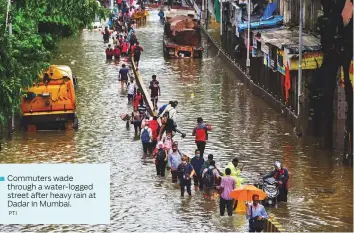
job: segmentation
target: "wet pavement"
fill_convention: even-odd
[[[216,48],[204,39],[205,55],[202,60],[167,60],[163,59],[162,42],[163,27],[158,20],[157,11],[153,11],[148,19],[147,25],[137,30],[138,39],[145,50],[141,58],[140,70],[147,86],[152,75],[156,74],[161,84],[161,92],[160,105],[172,99],[179,101],[177,121],[180,129],[189,134],[184,140],[177,136],[181,151],[192,155],[196,147],[191,133],[197,117],[201,116],[213,127],[205,153],[213,153],[218,166],[223,167],[236,156],[245,164],[243,175],[251,182],[271,168],[275,160],[281,160],[290,172],[288,203],[282,203],[276,208],[267,208],[268,213],[272,213],[287,231],[353,231],[353,169],[340,164],[338,155],[317,149],[310,143],[296,136],[291,125],[287,124],[280,114],[271,109],[262,99],[255,96],[239,81],[219,57]],[[134,138],[134,129],[127,130],[124,123],[120,118],[120,114],[131,112],[131,106],[127,104],[126,92],[120,90],[118,79],[118,65],[111,62],[106,63],[102,38],[100,32],[84,32],[77,37],[63,40],[60,49],[61,53],[52,63],[70,65],[74,73],[78,76],[80,85],[77,95],[78,114],[80,127],[78,132],[59,132],[55,131],[28,133],[17,131],[11,141],[5,141],[0,156],[0,163],[55,163],[62,162],[85,163],[111,163],[111,224],[90,226],[70,225],[0,225],[0,231],[181,231],[244,231],[248,228],[244,215],[236,215],[232,217],[219,217],[218,203],[204,200],[201,194],[193,192],[192,198],[180,198],[179,187],[171,184],[170,177],[164,178],[156,177],[154,164],[152,158],[144,158],[140,141]]]

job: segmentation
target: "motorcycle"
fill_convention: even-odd
[[[268,178],[264,178],[262,183],[257,185],[259,189],[261,189],[267,194],[267,198],[262,201],[263,206],[264,205],[268,205],[273,206],[275,205],[277,201],[277,197],[279,196],[280,192],[278,185],[278,181],[272,177]]]

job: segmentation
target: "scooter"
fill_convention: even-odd
[[[274,206],[276,206],[275,205],[277,201],[277,197],[279,196],[280,192],[278,185],[278,181],[272,177],[264,179],[263,178],[263,183],[257,185],[258,187],[259,188],[263,190],[267,195],[267,197],[266,199],[262,201],[263,205]]]

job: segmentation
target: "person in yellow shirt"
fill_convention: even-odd
[[[226,167],[225,166],[224,172],[228,167],[231,171],[231,177],[233,177],[234,178],[236,183],[236,187],[238,187],[242,185],[242,184],[245,180],[244,178],[240,177],[240,174],[244,166],[244,164],[239,170],[238,165],[239,161],[238,158],[234,158],[231,163],[230,161]],[[234,200],[233,205],[233,206],[234,211],[237,207],[238,201],[236,200]]]
[[[243,167],[243,165],[240,170],[238,167],[239,160],[237,159],[239,158],[234,158],[231,163],[230,161],[226,167],[225,166],[224,172],[226,168],[229,168],[231,171],[231,176],[235,179],[236,183],[236,187],[239,187],[245,180],[244,178],[240,177],[240,172],[242,171]]]

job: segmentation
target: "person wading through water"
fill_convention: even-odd
[[[210,163],[209,167],[205,168],[202,174],[203,185],[204,193],[204,197],[208,199],[213,200],[216,192],[216,187],[219,182],[220,177],[220,173],[216,167],[215,165],[215,161],[213,159]]]
[[[171,133],[172,137],[174,136],[173,133],[176,132],[180,133],[182,135],[182,139],[183,138],[187,135],[183,133],[176,128],[176,125],[175,125],[173,120],[168,118],[168,113],[165,113],[161,119],[161,126],[159,136],[159,138],[160,140],[165,131],[167,133]]]
[[[165,175],[166,166],[167,162],[167,154],[164,147],[163,143],[160,141],[158,144],[158,148],[155,148],[154,151],[155,162],[157,175],[161,175],[161,177],[164,177]]]
[[[241,177],[240,178],[240,174],[244,166],[242,166],[240,170],[238,167],[239,162],[238,158],[234,158],[231,163],[230,161],[227,166],[226,165],[225,170],[228,169],[230,169],[231,173],[231,177],[234,178],[234,179],[236,183],[236,187],[238,187],[243,183],[245,179]],[[236,209],[238,204],[238,201],[236,200],[234,200],[233,209]]]
[[[160,115],[160,116],[164,116],[164,115],[169,113],[169,111],[173,108],[172,105],[176,106],[174,107],[178,106],[178,101],[170,101],[168,105],[167,103],[167,106],[163,105],[165,106],[162,111]]]
[[[119,71],[119,79],[121,82],[121,88],[124,89],[124,84],[126,84],[126,87],[128,82],[129,76],[129,68],[127,68],[125,64],[122,64],[122,68]]]
[[[233,177],[229,176],[231,175],[231,170],[228,168],[226,168],[225,171],[226,176],[222,177],[221,180],[220,186],[217,186],[217,190],[218,188],[221,192],[220,199],[220,215],[223,216],[224,216],[225,211],[225,207],[227,208],[228,216],[232,216],[233,210],[233,200],[229,195],[236,187],[236,182]]]
[[[159,108],[158,117],[162,116],[165,111],[165,109],[169,107],[170,109],[172,102],[173,104],[173,101],[169,101],[169,104],[165,104],[163,105]]]
[[[194,181],[194,187],[195,191],[197,191],[199,185],[199,190],[203,190],[203,184],[201,176],[201,168],[204,163],[204,159],[200,156],[200,152],[197,148],[195,151],[195,155],[191,160],[191,164],[193,167],[195,171],[195,173],[193,177]]]
[[[133,125],[134,125],[135,134],[136,136],[139,132],[140,134],[141,128],[141,116],[139,112],[137,107],[134,107],[134,111],[133,111],[131,120]]]
[[[147,112],[147,108],[145,104],[144,105],[144,100],[142,99],[141,98],[140,103],[138,107],[139,113],[140,111],[141,119],[143,119],[147,116],[148,116]]]
[[[134,107],[138,108],[139,106],[140,100],[143,100],[144,97],[143,96],[141,93],[142,92],[138,89],[136,94],[133,99],[133,107],[136,108]]]
[[[113,48],[112,50],[110,43],[106,49],[105,54],[106,52],[106,59],[111,60],[113,57]]]
[[[162,96],[161,95],[159,83],[156,79],[156,75],[152,75],[152,81],[150,81],[149,89],[151,89],[151,100],[153,104],[155,110],[156,109],[157,109],[158,96]]]
[[[168,155],[168,158],[169,166],[171,169],[172,179],[172,183],[177,183],[178,173],[177,169],[181,162],[182,158],[182,154],[178,151],[178,147],[176,143],[175,142],[172,146],[172,151],[171,149]]]
[[[128,55],[128,51],[130,46],[128,40],[127,42],[127,37],[125,36],[123,41],[121,45],[122,49],[121,48],[122,56],[126,56]]]
[[[120,56],[121,52],[118,45],[116,45],[114,51],[113,49],[113,53],[115,60],[119,61],[120,60]]]
[[[136,87],[132,79],[128,85],[128,104],[132,102],[130,101],[132,101],[134,96],[136,93]]]
[[[193,130],[192,136],[195,136],[195,142],[197,146],[197,147],[200,151],[201,156],[203,159],[203,155],[205,150],[206,144],[207,139],[208,141],[208,129],[207,125],[203,123],[203,119],[200,117],[198,117],[197,120],[197,125]]]
[[[140,134],[143,147],[144,154],[146,155],[149,149],[149,152],[151,152],[151,145],[152,131],[149,127],[149,123],[148,122],[144,125],[146,126],[141,130],[141,134]]]
[[[152,132],[152,140],[151,145],[152,149],[155,148],[158,140],[159,128],[160,128],[157,118],[158,120],[157,116],[154,116],[152,120],[149,123],[149,127],[151,128]]]
[[[187,156],[184,156],[183,155],[181,164],[179,165],[177,169],[179,177],[180,183],[181,193],[181,197],[184,197],[185,189],[186,187],[188,195],[191,196],[191,180],[195,172],[192,165],[189,162],[188,164],[188,160]]]
[[[139,45],[139,41],[138,43],[137,41],[135,47],[133,51],[134,61],[136,65],[137,69],[138,68],[141,54],[142,51],[144,51],[142,47]]]
[[[107,26],[106,25],[104,32],[102,32],[103,36],[104,43],[108,43],[109,41],[110,34],[111,34]]]
[[[249,204],[246,204],[247,208],[246,215],[246,217],[249,221],[249,232],[260,232],[263,230],[264,230],[265,225],[264,220],[265,219],[267,218],[267,214],[263,205],[259,204],[259,196],[256,194],[252,196],[253,204],[247,205]]]

